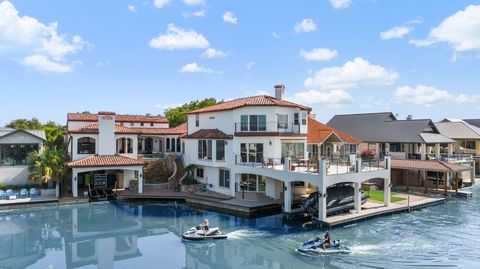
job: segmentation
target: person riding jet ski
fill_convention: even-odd
[[[342,244],[341,244],[340,240],[331,241],[330,236],[328,232],[325,232],[322,237],[317,236],[313,239],[311,239],[302,244],[297,250],[302,253],[311,254],[345,254],[352,253],[350,249]]]

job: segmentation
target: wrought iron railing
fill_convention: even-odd
[[[255,123],[235,122],[235,133],[247,133],[264,132],[287,133],[300,133],[301,128],[299,124],[295,124],[292,122],[259,122]]]

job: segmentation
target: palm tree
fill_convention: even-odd
[[[48,148],[41,152],[35,151],[29,154],[29,159],[31,164],[29,168],[30,174],[29,176],[31,180],[38,183],[47,184],[50,186],[54,182],[60,181],[63,177],[66,171],[67,157],[63,151],[48,149]]]
[[[187,174],[187,175],[184,180],[191,182],[193,181],[194,176],[194,172],[197,167],[195,164],[188,164],[184,169]]]

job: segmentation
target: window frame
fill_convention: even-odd
[[[216,140],[216,145],[215,160],[218,161],[225,161],[225,151],[226,141],[224,140]],[[219,148],[223,148],[222,152],[219,152]],[[221,156],[222,156],[222,158],[218,158]]]
[[[230,189],[231,187],[230,183],[231,185],[230,170],[228,169],[219,169],[219,179],[218,186],[224,188],[226,188]]]

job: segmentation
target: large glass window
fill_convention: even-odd
[[[403,144],[399,143],[391,143],[390,146],[390,152],[401,152],[405,151],[403,149]]]
[[[212,160],[212,140],[198,140],[198,159],[205,160]]]
[[[261,163],[263,160],[263,144],[261,143],[241,143],[240,147],[241,157],[242,162]]]
[[[263,176],[259,176],[254,174],[242,174],[241,176],[241,180],[240,184],[242,188],[246,191],[251,191],[255,192],[256,191],[265,191],[265,179]]]
[[[118,138],[117,141],[117,153],[122,154],[129,153],[133,153],[133,140],[130,138]]]
[[[28,157],[29,154],[34,151],[38,151],[38,144],[0,144],[0,165],[6,165],[10,166],[15,165],[25,165],[29,164]]]
[[[464,146],[466,149],[470,149],[475,150],[476,148],[476,141],[464,141]]]
[[[90,137],[81,137],[83,138],[79,138],[77,142],[77,153],[80,154],[95,154],[95,139]]]
[[[230,172],[229,170],[221,169],[219,171],[219,186],[227,188],[230,188]]]
[[[241,119],[240,128],[241,131],[266,131],[266,115],[241,115]]]
[[[225,141],[223,140],[216,140],[216,160],[221,161],[225,161]]]
[[[277,117],[277,121],[278,129],[288,129],[288,115],[284,114],[279,114]]]
[[[282,157],[302,158],[304,158],[305,154],[304,156],[305,144],[303,143],[282,143]]]
[[[201,178],[202,180],[204,176],[204,172],[203,168],[196,168],[196,178]]]
[[[299,125],[299,113],[294,113],[294,125]]]

